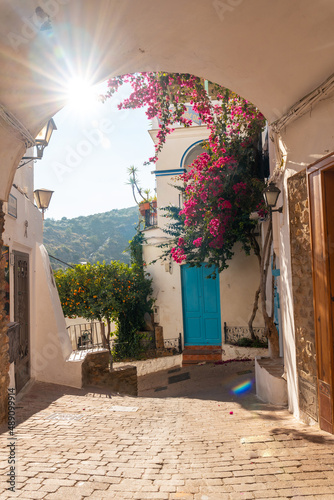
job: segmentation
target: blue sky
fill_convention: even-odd
[[[35,162],[35,189],[44,188],[54,191],[50,206],[45,215],[46,218],[60,219],[64,217],[70,218],[103,212],[118,208],[125,208],[135,205],[130,186],[125,184],[128,180],[127,167],[134,165],[139,168],[140,186],[154,190],[155,179],[151,172],[155,165],[143,166],[144,162],[154,154],[154,146],[148,132],[150,124],[143,110],[135,110],[121,111],[117,110],[117,102],[128,93],[128,89],[122,89],[122,93],[103,104],[75,93],[69,104],[53,117],[58,129],[53,134],[49,145],[44,151],[43,159]],[[106,85],[98,87],[99,92],[106,88]]]

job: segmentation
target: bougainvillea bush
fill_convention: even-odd
[[[119,105],[120,109],[146,108],[148,118],[157,118],[159,123],[158,140],[155,157],[150,158],[151,163],[155,161],[173,127],[178,124],[188,127],[193,123],[183,116],[186,110],[185,103],[190,103],[208,129],[208,139],[205,144],[205,152],[195,160],[188,171],[179,177],[184,181],[184,208],[176,215],[179,223],[173,246],[169,251],[176,262],[181,263],[199,264],[205,261],[216,266],[220,272],[228,266],[227,261],[232,257],[234,244],[239,241],[248,254],[252,248],[258,254],[259,250],[254,233],[255,221],[250,219],[250,213],[256,210],[263,210],[262,192],[264,187],[263,174],[259,169],[259,136],[265,124],[264,117],[251,103],[225,88],[215,84],[206,84],[203,79],[187,74],[173,74],[152,72],[116,77],[108,81],[109,90],[104,99],[111,98],[123,83],[131,84],[132,94]]]

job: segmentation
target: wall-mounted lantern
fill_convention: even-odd
[[[279,188],[272,182],[264,189],[263,194],[265,202],[271,213],[272,212],[277,212],[282,213],[283,209],[283,205],[277,209],[273,209],[276,205],[280,192],[281,192]]]
[[[57,129],[54,120],[51,118],[38,134],[35,139],[36,155],[22,157],[21,162],[18,168],[22,167],[31,161],[34,160],[42,159],[44,150],[48,145],[50,141],[53,131]]]
[[[48,209],[52,195],[54,191],[46,190],[48,189],[39,189],[34,191],[34,196],[37,207],[42,211],[43,217],[43,221],[44,219],[44,212]]]

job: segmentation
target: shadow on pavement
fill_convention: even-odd
[[[157,372],[142,376],[138,378],[138,391],[139,397],[160,398],[184,398],[236,403],[251,411],[271,411],[270,419],[274,419],[274,411],[282,411],[282,407],[276,407],[262,402],[256,396],[254,365],[254,361],[246,361],[242,362],[234,362],[226,364],[219,364],[209,363],[201,365],[192,365],[174,369]]]
[[[230,403],[232,411],[234,405],[238,405],[251,413],[242,416],[245,421],[259,417],[264,420],[273,422],[291,419],[291,415],[283,408],[264,403],[257,398],[255,392],[254,362],[249,361],[245,362],[235,362],[222,365],[208,364],[183,367],[152,373],[138,378],[138,398],[160,399],[177,398],[194,401],[199,400],[221,403]],[[31,386],[27,392],[18,398],[16,408],[16,426],[33,416],[46,409],[57,411],[57,400],[66,395],[94,398],[103,398],[109,400],[115,398],[126,398],[137,399],[133,396],[128,396],[110,392],[107,388],[89,387],[79,389],[47,383],[37,382]],[[279,438],[280,434],[294,433],[294,439],[304,439],[321,444],[324,437],[292,429],[282,429],[278,427],[273,430],[273,434]],[[8,431],[7,426],[1,426],[0,434]],[[69,406],[68,413],[73,412]]]
[[[56,401],[64,395],[87,397],[105,398],[110,399],[116,396],[119,398],[123,395],[109,392],[108,388],[92,387],[86,387],[82,389],[78,389],[66,386],[40,382],[32,383],[18,395],[16,402],[15,423],[15,428],[17,426],[34,415],[48,408],[51,408],[56,405]],[[0,435],[8,431],[7,423],[0,426]],[[69,407],[69,412],[72,412]]]

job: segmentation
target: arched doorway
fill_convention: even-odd
[[[15,0],[1,4],[0,29],[0,58],[2,71],[0,77],[1,112],[0,145],[2,150],[0,200],[7,200],[16,167],[28,144],[46,122],[63,104],[62,81],[78,71],[91,75],[93,81],[98,82],[112,75],[145,70],[184,71],[203,76],[235,90],[258,106],[270,122],[284,115],[291,106],[319,85],[331,74],[334,49],[332,42],[333,4],[327,0],[321,0],[321,5],[310,0],[300,0],[294,8],[288,0],[284,0],[269,7],[267,1],[242,2],[238,0],[214,1],[209,5],[199,0],[160,2],[145,0],[140,2],[109,0],[50,0],[43,4],[42,15],[35,0],[24,1]],[[323,156],[332,146],[332,135],[319,127],[321,120],[317,122],[317,132],[301,151],[296,135],[306,137],[311,135],[291,132],[286,138],[292,158],[290,167],[296,171],[301,165],[311,163],[316,155]],[[287,312],[283,314],[284,329],[291,331],[290,340],[293,345],[293,332],[289,277],[289,252],[283,254],[282,275],[287,284],[285,290]],[[289,244],[286,228],[289,222],[285,215],[282,249]],[[292,367],[287,381],[295,394],[295,381]],[[295,396],[290,401],[293,411],[297,405]],[[299,22],[301,9],[303,13],[303,22]],[[288,85],[284,75],[289,75]],[[292,347],[291,358],[295,355]]]

